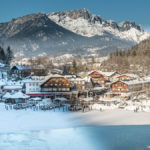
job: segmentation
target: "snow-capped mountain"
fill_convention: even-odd
[[[97,15],[92,15],[89,11],[85,9],[72,11],[64,12],[49,13],[48,15],[43,13],[31,14],[17,18],[5,23],[0,23],[0,45],[7,46],[9,45],[13,50],[16,57],[20,57],[43,56],[49,55],[54,56],[58,56],[66,54],[80,55],[102,54],[108,54],[112,52],[116,51],[117,48],[122,49],[127,49],[139,42],[143,40],[149,36],[149,34],[145,32],[141,26],[133,22],[125,22],[118,24],[113,21],[108,21]]]
[[[123,39],[135,42],[136,43],[138,43],[143,40],[149,37],[150,35],[146,32],[143,29],[141,25],[137,24],[134,22],[125,21],[119,24],[118,25],[115,21],[109,20],[105,20],[100,16],[91,14],[87,9],[83,9],[79,10],[76,10],[64,12],[56,12],[48,14],[48,17],[59,25],[71,31],[80,35],[90,37],[98,35],[98,36],[102,36],[107,32],[121,39]]]

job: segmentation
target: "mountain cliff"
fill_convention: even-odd
[[[92,14],[86,9],[82,9],[80,10],[76,10],[64,12],[59,12],[51,13],[48,15],[51,20],[52,20],[61,26],[71,31],[80,35],[86,36],[90,37],[98,35],[101,36],[105,34],[106,33],[108,33],[115,37],[125,40],[131,41],[135,43],[139,43],[140,42],[150,36],[149,35],[149,34],[144,31],[141,25],[137,24],[134,22],[125,21],[119,24],[112,20],[104,20],[101,16]]]

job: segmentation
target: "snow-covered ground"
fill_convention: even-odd
[[[150,113],[142,112],[138,112],[136,113],[132,111],[128,111],[119,109],[108,110],[102,111],[95,110],[83,113],[81,112],[63,112],[63,109],[59,110],[58,109],[54,111],[55,110],[47,111],[34,111],[29,109],[27,110],[6,110],[4,106],[1,102],[0,107],[0,133],[20,132],[21,131],[31,131],[48,130],[55,129],[68,128],[86,126],[93,126],[114,125],[141,125],[150,124],[150,120],[149,117]]]

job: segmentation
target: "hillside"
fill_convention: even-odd
[[[109,59],[104,62],[103,63],[101,67],[105,70],[114,71],[116,70],[122,73],[133,72],[134,72],[142,76],[145,75],[150,75],[150,38],[146,40],[145,40],[134,46],[130,49],[127,51],[123,51],[119,50],[114,53],[110,54],[110,55]]]

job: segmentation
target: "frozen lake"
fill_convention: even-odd
[[[35,131],[4,133],[0,133],[0,150],[142,150],[150,148],[150,126],[102,126],[98,127],[80,127],[74,128],[58,129],[42,131]]]

